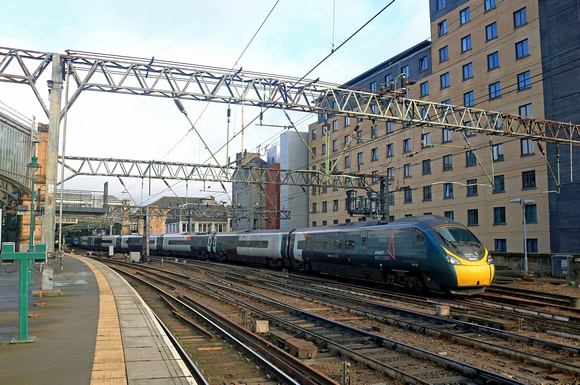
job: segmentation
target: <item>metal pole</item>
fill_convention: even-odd
[[[63,206],[64,176],[65,166],[64,157],[65,159],[66,141],[67,120],[68,116],[68,95],[69,85],[70,65],[69,61],[67,68],[66,84],[65,99],[65,108],[64,115],[63,134],[62,157],[61,173],[60,194],[59,217],[59,250],[59,254],[61,254],[63,250],[62,244],[63,244],[62,230]]]
[[[57,181],[59,131],[61,112],[61,105],[63,74],[63,70],[60,54],[52,54],[52,77],[49,83],[50,92],[49,129],[48,146],[47,144],[46,179],[45,216],[43,223],[43,239],[47,245],[47,259],[45,267],[43,271],[42,286],[42,290],[53,290],[53,276],[54,270],[53,265],[54,255],[55,233],[56,206],[55,197],[55,188]]]
[[[524,236],[524,270],[527,274],[528,270],[528,266],[527,249],[527,243],[526,222],[526,215],[525,210],[526,206],[525,201],[522,197],[522,202],[521,200],[523,211],[523,216]]]
[[[32,180],[31,205],[30,224],[30,235],[28,252],[33,252],[34,250],[34,240],[35,224],[34,205],[34,201],[36,197],[35,190],[35,182],[34,173],[31,178]],[[35,173],[35,171],[32,172]]]

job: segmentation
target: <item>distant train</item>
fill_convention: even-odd
[[[436,290],[456,294],[470,295],[482,292],[491,284],[494,276],[494,267],[492,259],[485,247],[466,227],[447,218],[431,215],[404,218],[388,223],[377,221],[369,221],[312,228],[289,230],[268,230],[220,233],[168,234],[150,236],[150,254],[180,256],[190,258],[256,264],[298,270],[305,270],[385,283],[409,288]],[[81,237],[79,244],[83,247],[98,250],[106,250],[112,245],[117,252],[141,251],[144,246],[143,235],[123,236]]]

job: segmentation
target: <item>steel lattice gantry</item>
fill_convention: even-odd
[[[495,112],[403,98],[398,92],[369,92],[361,89],[335,86],[328,83],[242,71],[232,72],[225,69],[149,59],[69,51],[65,54],[51,53],[0,47],[0,82],[6,82],[29,85],[42,106],[49,120],[49,135],[46,168],[46,210],[43,225],[43,239],[53,239],[55,223],[55,196],[57,177],[57,164],[59,123],[83,91],[95,91],[125,94],[248,105],[263,108],[270,108],[372,119],[376,121],[390,121],[415,125],[429,125],[443,129],[464,130],[478,133],[526,138],[539,141],[560,142],[572,145],[580,145],[580,125],[556,122]],[[49,83],[49,107],[42,98],[37,83],[51,63],[52,67]],[[61,102],[65,73],[77,84],[67,104],[62,109]],[[54,243],[48,242],[47,254],[50,259],[54,252]],[[43,290],[52,289],[52,282],[43,278]],[[52,275],[52,267],[48,266],[45,270],[46,275]],[[332,184],[327,175],[323,181],[328,185]]]
[[[76,85],[76,89],[70,99],[69,104],[62,109],[61,114],[73,105],[83,91],[95,91],[227,103],[242,104],[266,108],[272,108],[333,115],[347,115],[354,117],[419,125],[428,124],[435,127],[464,130],[487,134],[509,136],[549,142],[561,142],[580,145],[580,125],[536,119],[503,113],[403,98],[400,94],[387,92],[370,92],[356,88],[336,87],[327,83],[241,71],[233,73],[225,69],[157,60],[69,51],[65,54],[56,54],[0,47],[0,81],[27,84],[31,86],[48,116],[49,112],[38,91],[36,83],[51,61],[57,56],[63,68],[70,68],[70,74]]]
[[[302,186],[329,186],[339,188],[355,188],[371,189],[373,185],[378,185],[377,175],[368,174],[332,174],[328,176],[319,171],[309,170],[287,170],[252,167],[240,167],[252,172],[237,172],[238,167],[228,168],[204,164],[193,164],[174,162],[129,160],[108,158],[65,156],[64,163],[65,168],[72,173],[65,181],[75,176],[88,175],[160,179],[209,181],[214,182],[230,182],[295,185]]]

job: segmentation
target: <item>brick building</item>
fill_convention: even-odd
[[[470,133],[431,127],[354,119],[342,116],[321,116],[318,122],[309,127],[310,147],[319,157],[330,152],[330,161],[336,161],[338,172],[371,174],[389,177],[389,220],[413,215],[432,214],[444,215],[465,224],[492,250],[523,252],[522,206],[509,201],[522,198],[535,201],[526,207],[528,252],[568,252],[580,250],[578,217],[580,208],[574,202],[580,192],[580,172],[578,168],[578,148],[559,145],[560,161],[557,165],[556,144],[540,144],[524,139]],[[544,0],[430,0],[431,38],[389,59],[349,81],[346,85],[376,90],[394,80],[399,88],[402,73],[417,83],[409,87],[408,98],[568,122],[580,122],[580,115],[573,104],[578,92],[570,78],[580,79],[578,64],[580,35],[575,2],[565,0],[548,2]],[[346,212],[344,191],[311,189],[309,224],[313,226],[354,221]],[[311,170],[316,168],[312,155],[309,161]],[[357,136],[345,147],[351,135]]]

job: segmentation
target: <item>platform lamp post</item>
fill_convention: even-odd
[[[27,164],[26,168],[27,167],[30,173],[30,178],[32,181],[31,205],[30,226],[30,236],[29,247],[28,252],[34,252],[34,239],[35,223],[34,206],[34,202],[36,197],[35,186],[35,182],[36,180],[35,175],[42,166],[37,162],[37,157],[33,156],[31,163]]]
[[[526,222],[526,205],[530,205],[535,203],[534,200],[525,200],[524,198],[520,198],[518,199],[514,199],[510,200],[510,203],[517,203],[521,204],[523,212],[523,217],[524,239],[524,270],[527,274],[528,270],[527,245]]]

